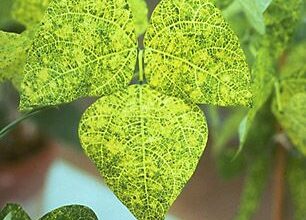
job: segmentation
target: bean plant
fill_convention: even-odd
[[[144,1],[140,0],[14,0],[10,13],[6,18],[13,19],[24,26],[26,30],[19,34],[0,31],[0,80],[11,80],[20,94],[19,110],[24,113],[23,119],[44,108],[69,103],[82,97],[96,97],[97,101],[84,112],[79,124],[79,137],[85,153],[96,166],[108,186],[137,219],[164,219],[169,209],[193,174],[204,151],[208,137],[208,127],[203,109],[208,104],[208,115],[212,123],[214,146],[221,173],[237,173],[239,165],[245,164],[246,174],[245,185],[236,219],[250,219],[255,212],[260,200],[271,166],[270,162],[274,157],[279,170],[285,172],[295,207],[295,219],[301,219],[305,216],[306,180],[306,70],[304,62],[306,54],[304,1],[300,0],[161,0],[148,18],[148,10]],[[72,205],[54,211],[40,219],[57,219],[61,217],[71,219],[98,219],[88,207]],[[9,204],[0,213],[4,219],[30,219],[17,204]],[[239,110],[232,114],[222,124],[216,106],[238,106],[250,108],[248,112]],[[235,134],[239,132],[239,143],[235,149],[227,146]],[[10,125],[0,132],[0,136],[9,131]],[[288,157],[288,167],[285,160],[280,155]],[[275,177],[282,179],[283,174]]]

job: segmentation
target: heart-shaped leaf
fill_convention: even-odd
[[[145,46],[145,73],[149,84],[166,94],[184,98],[188,97],[193,101],[197,103],[207,103],[219,105],[249,105],[251,96],[249,81],[250,77],[244,54],[239,45],[238,39],[223,18],[220,11],[208,0],[162,0],[154,11],[151,18],[151,22],[146,33],[144,42]]]
[[[202,111],[196,106],[189,106],[180,99],[163,95],[156,91],[152,90],[147,86],[136,85],[130,87],[126,90],[101,98],[86,111],[81,119],[79,131],[81,141],[86,153],[94,162],[108,185],[118,197],[138,219],[162,219],[193,173],[202,154],[207,140],[207,126]]]
[[[95,213],[89,208],[85,206],[79,205],[71,205],[67,206],[64,206],[56,209],[48,213],[39,219],[42,220],[61,220],[59,219],[68,220],[98,220],[98,219]]]
[[[95,1],[87,0],[54,0],[49,6],[47,10],[41,26],[37,33],[33,44],[29,52],[27,63],[25,67],[25,75],[24,82],[22,86],[22,92],[20,109],[29,109],[36,106],[53,105],[71,101],[83,96],[100,96],[112,93],[127,86],[131,80],[133,75],[136,61],[137,49],[137,43],[134,31],[134,23],[132,18],[132,14],[129,8],[128,0],[99,0]]]

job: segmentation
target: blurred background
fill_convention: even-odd
[[[82,114],[95,100],[91,98],[83,98],[72,103],[52,108],[45,109],[12,128],[0,141],[0,208],[9,202],[20,203],[34,219],[57,207],[68,204],[82,204],[91,207],[101,219],[110,220],[135,219],[130,213],[104,184],[95,167],[82,151],[77,134],[79,120]],[[201,106],[207,117],[210,132],[208,144],[195,173],[181,194],[172,207],[168,219],[197,220],[227,220],[234,219],[239,209],[241,194],[247,180],[254,179],[263,189],[263,197],[254,191],[254,202],[259,197],[260,204],[254,204],[248,200],[250,209],[255,209],[256,213],[251,219],[258,220],[270,220],[272,215],[273,193],[274,184],[272,175],[261,170],[274,170],[273,158],[268,156],[264,158],[265,164],[261,165],[255,176],[249,176],[250,170],[254,169],[250,164],[256,164],[258,154],[273,154],[275,150],[272,138],[274,130],[275,118],[271,113],[263,112],[257,116],[258,122],[265,121],[265,125],[260,123],[253,126],[253,136],[248,139],[244,150],[236,159],[232,160],[239,144],[238,133],[239,124],[247,112],[247,108],[237,107],[224,108],[205,105]],[[228,7],[232,1],[217,1],[218,7],[226,12],[225,17],[239,36],[250,66],[254,63],[252,53],[254,48],[249,47],[248,43],[252,37],[256,36],[256,30],[251,26],[242,10],[230,11]],[[12,82],[6,81],[0,84],[0,129],[22,116],[18,109],[19,95]],[[25,27],[10,17],[11,0],[0,0],[0,29],[5,31],[19,33],[24,31]],[[293,210],[291,200],[286,190],[283,214],[283,219],[288,220],[293,219]],[[295,36],[295,42],[305,38],[305,21],[305,15]],[[148,5],[151,13],[158,1],[148,0]],[[250,194],[253,186],[249,186]]]

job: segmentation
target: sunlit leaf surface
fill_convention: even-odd
[[[180,99],[166,96],[149,88],[148,86],[134,85],[123,91],[101,98],[86,111],[81,121],[79,131],[81,141],[86,153],[95,163],[108,185],[118,197],[131,211],[139,219],[162,219],[193,173],[202,154],[207,140],[207,125],[203,114],[197,106],[189,106]]]
[[[25,78],[22,86],[21,109],[28,109],[36,106],[49,105],[53,105],[71,101],[77,98],[88,95],[97,96],[108,94],[126,87],[132,78],[135,66],[137,49],[136,38],[134,31],[134,24],[127,0],[114,0],[110,1],[102,0],[95,1],[87,0],[78,1],[62,0],[54,0],[50,5],[48,9],[32,45],[25,69]]]
[[[249,85],[250,77],[244,54],[239,45],[238,39],[223,18],[220,11],[208,0],[186,0],[182,1],[172,0],[165,0],[160,2],[152,14],[151,21],[145,36],[145,74],[149,84],[165,94],[172,95],[183,98],[188,98],[197,103],[207,103],[225,106],[238,104],[243,105],[249,105],[251,96]]]

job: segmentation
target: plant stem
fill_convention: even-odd
[[[0,131],[0,139],[4,137],[8,132],[18,124],[28,118],[35,115],[43,110],[44,109],[39,109],[34,111],[33,111],[25,114],[19,118],[9,124],[2,129]]]
[[[276,101],[278,110],[280,112],[282,112],[283,109],[282,108],[281,100],[280,96],[281,98],[280,89],[279,81],[276,80],[274,84],[275,88]]]
[[[143,52],[144,52],[141,48],[139,51],[138,57],[139,73],[139,81],[141,84],[144,80],[144,76],[143,65]]]
[[[274,184],[273,190],[274,188],[273,195],[273,220],[283,220],[283,213],[284,193],[284,185],[285,180],[284,176],[285,172],[287,157],[285,148],[280,144],[278,144],[276,151],[276,158],[274,176],[274,181],[273,186]]]

